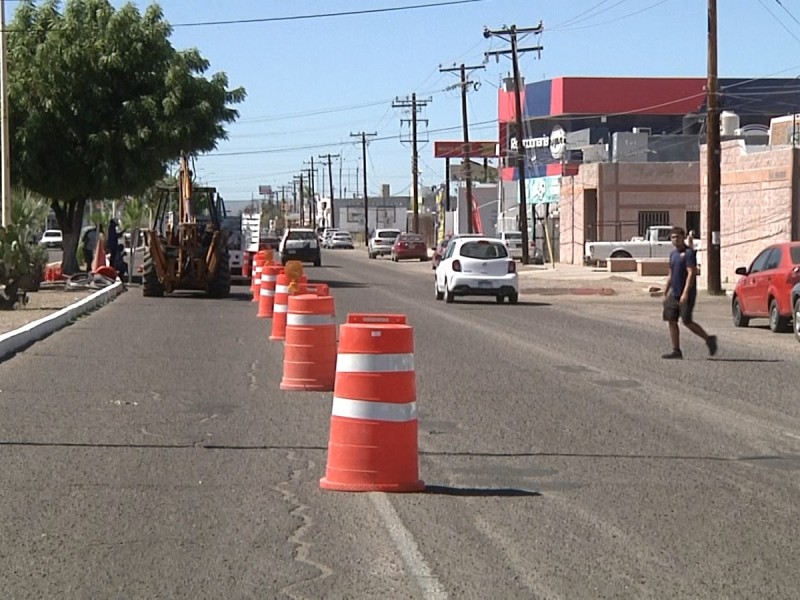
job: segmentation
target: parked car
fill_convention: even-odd
[[[368,241],[368,253],[370,260],[379,256],[391,254],[393,245],[395,240],[402,232],[398,229],[383,228],[374,230]]]
[[[48,248],[55,247],[61,247],[63,243],[63,236],[61,230],[45,230],[42,235],[38,243]]]
[[[269,230],[266,234],[261,236],[259,244],[260,248],[265,249],[272,249],[275,253],[279,250],[281,239],[277,232],[273,230]]]
[[[793,308],[793,329],[796,340],[800,343],[800,282],[791,289],[791,304]]]
[[[327,247],[333,249],[341,248],[348,249],[354,249],[354,243],[351,234],[346,231],[336,231],[330,236]]]
[[[760,252],[748,267],[738,267],[734,273],[742,276],[735,284],[732,300],[732,313],[734,325],[738,327],[746,327],[752,318],[768,318],[771,331],[778,332],[787,330],[793,314],[792,290],[800,281],[800,242],[785,242],[769,246]]]
[[[302,262],[310,262],[317,266],[321,266],[321,252],[318,238],[316,233],[313,229],[299,228],[290,228],[285,231],[280,243],[279,250],[281,260],[284,265],[290,260],[298,260]]]
[[[329,248],[332,237],[335,232],[341,231],[337,228],[325,228],[322,233],[319,237],[321,246],[324,248]]]
[[[411,259],[418,259],[423,262],[429,260],[427,245],[421,235],[412,233],[402,233],[396,238],[391,251],[391,259],[396,262],[400,260]]]
[[[479,295],[484,296],[495,296],[498,303],[502,303],[506,297],[512,305],[518,303],[518,278],[515,261],[509,255],[505,244],[497,238],[476,237],[464,237],[451,240],[441,261],[435,272],[435,296],[438,301],[442,299],[451,304],[457,296]]]

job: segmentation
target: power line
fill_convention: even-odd
[[[224,21],[213,21],[197,22],[173,24],[172,27],[194,27],[260,23],[292,21],[371,14],[406,11],[455,5],[483,2],[488,0],[451,0],[448,1],[399,7],[394,7],[375,9],[368,9],[348,11],[279,17],[228,20]]]

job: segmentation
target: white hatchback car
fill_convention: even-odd
[[[498,303],[502,303],[506,297],[512,305],[518,303],[518,278],[515,261],[509,254],[504,242],[495,238],[485,238],[466,237],[452,239],[446,248],[445,253],[435,271],[435,299],[453,303],[455,296],[495,296]]]
[[[61,230],[45,230],[40,239],[39,244],[43,245],[48,248],[55,247],[61,247],[63,243],[63,236]]]

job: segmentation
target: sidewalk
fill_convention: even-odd
[[[635,272],[609,272],[602,268],[557,263],[544,265],[518,265],[519,282],[521,290],[527,293],[548,293],[540,290],[564,290],[561,292],[583,295],[609,295],[639,293],[646,295],[663,293],[666,276],[640,276]]]

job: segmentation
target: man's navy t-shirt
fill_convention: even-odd
[[[693,249],[686,247],[682,250],[676,249],[672,251],[670,258],[671,278],[670,283],[670,287],[672,294],[676,299],[680,299],[686,283],[688,268],[696,269],[697,266],[695,253]],[[691,301],[696,297],[696,284],[694,284],[689,291],[689,297]]]

